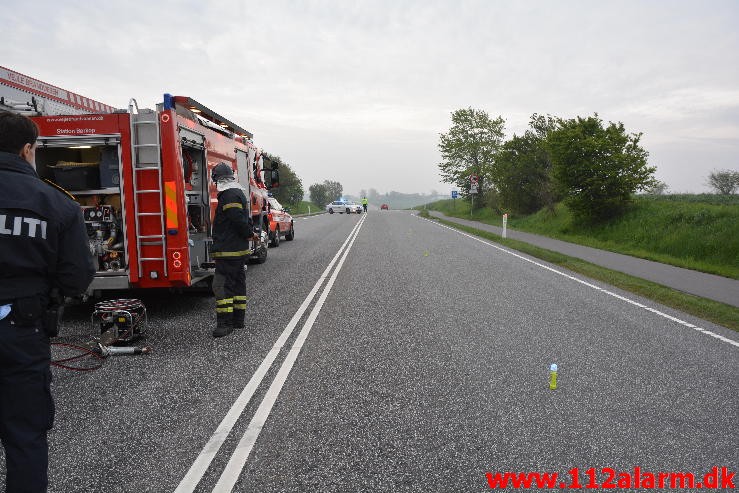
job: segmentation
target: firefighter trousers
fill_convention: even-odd
[[[229,327],[240,328],[244,327],[246,303],[245,257],[235,259],[215,259],[215,276],[213,282],[213,289],[216,301],[216,315],[218,327]]]
[[[11,322],[12,314],[0,321],[0,439],[5,450],[6,466],[6,493],[27,493],[46,492],[48,483],[48,449],[47,432],[53,426],[54,404],[51,393],[50,346],[49,340],[41,326],[20,326]]]

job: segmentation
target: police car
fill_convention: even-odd
[[[337,212],[341,214],[345,213],[350,214],[354,211],[351,203],[347,201],[337,200],[326,205],[326,211],[331,214]]]

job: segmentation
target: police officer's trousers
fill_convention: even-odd
[[[240,328],[244,326],[246,303],[245,257],[233,259],[215,259],[215,276],[213,282],[213,289],[216,300],[217,327],[229,327]]]
[[[47,431],[53,426],[54,404],[51,394],[50,347],[49,339],[38,323],[36,327],[21,327],[10,322],[12,315],[0,320],[0,435],[5,451],[7,473],[6,482],[6,493],[29,493],[46,492],[48,483],[48,452]]]

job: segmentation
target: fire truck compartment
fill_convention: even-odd
[[[40,177],[53,181],[67,190],[76,191],[118,187],[120,182],[119,147],[116,139],[93,140],[89,139],[62,139],[40,138],[36,154],[37,171]]]
[[[90,254],[97,271],[96,278],[91,286],[92,290],[123,288],[128,287],[128,265],[125,234],[124,209],[120,187],[119,147],[117,138],[45,138],[41,137],[36,152],[36,165],[38,176],[52,181],[74,195],[82,210],[88,236]]]
[[[58,161],[56,165],[49,166],[53,171],[53,181],[66,190],[74,191],[100,188],[100,183],[99,162],[94,162],[90,163],[86,162],[80,162]]]

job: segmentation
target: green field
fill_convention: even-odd
[[[297,204],[283,204],[288,209],[290,214],[294,216],[300,215],[313,214],[320,212],[323,212],[323,208],[321,208],[311,202],[306,201],[302,201]]]
[[[637,196],[629,210],[621,217],[604,224],[593,226],[576,223],[565,206],[560,204],[552,211],[543,210],[529,216],[509,217],[508,226],[512,229],[538,234],[588,246],[736,279],[739,279],[739,196],[695,195],[666,195],[662,196]],[[471,213],[469,202],[459,199],[435,202],[426,206],[429,210],[438,210],[450,216],[478,220],[485,223],[502,226],[502,217],[488,208],[479,209]]]

